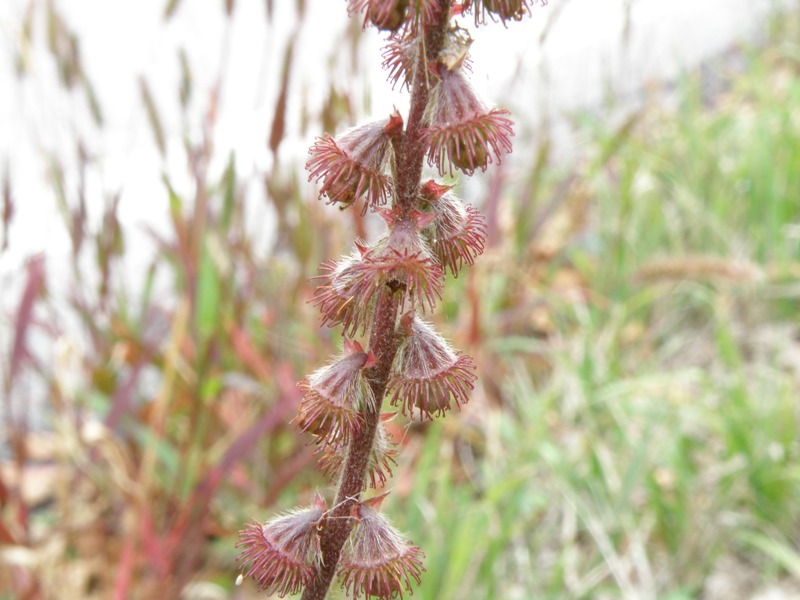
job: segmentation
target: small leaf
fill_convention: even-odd
[[[164,10],[163,17],[166,20],[170,19],[173,15],[179,6],[181,0],[168,0]]]
[[[144,78],[140,78],[139,82],[140,86],[140,92],[147,114],[148,120],[156,142],[157,146],[162,157],[166,156],[166,146],[163,128],[161,122],[155,103],[149,88]]]
[[[0,212],[0,219],[2,223],[3,239],[0,251],[4,251],[8,248],[9,240],[8,241],[10,226],[14,213],[14,205],[8,164],[6,163],[3,174],[2,195],[2,209]]]
[[[284,58],[281,82],[281,86],[273,118],[269,142],[269,147],[274,156],[285,134],[286,123],[285,123],[288,98],[288,91],[294,47],[293,41],[288,44]]]
[[[27,338],[28,331],[33,319],[33,313],[36,301],[45,288],[45,258],[43,254],[38,254],[27,263],[27,280],[15,314],[14,323],[14,334],[11,349],[10,363],[6,385],[6,392],[10,391],[24,359],[28,357]]]
[[[741,537],[744,542],[762,552],[795,577],[800,578],[800,553],[795,549],[785,543],[768,536],[754,532],[745,532]]]
[[[234,209],[236,205],[236,179],[235,154],[231,151],[229,158],[222,180],[222,184],[224,196],[221,218],[222,229],[227,231],[231,222]]]
[[[104,122],[103,112],[94,88],[87,76],[82,71],[81,78],[87,95],[87,99],[92,117],[97,126],[102,126]]]
[[[181,105],[185,110],[192,98],[193,84],[193,78],[187,55],[184,49],[182,47],[179,52],[179,57],[181,77],[179,96]]]
[[[220,287],[219,274],[209,247],[207,238],[202,250],[196,289],[196,322],[197,330],[201,340],[205,341],[213,334],[219,321]]]

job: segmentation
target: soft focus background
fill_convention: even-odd
[[[426,553],[427,573],[415,596],[424,600],[549,599],[787,600],[800,593],[800,4],[754,0],[552,0],[523,22],[472,29],[475,85],[488,102],[512,109],[518,127],[514,154],[500,167],[461,183],[459,194],[487,214],[489,247],[474,268],[448,283],[436,324],[478,364],[480,379],[465,411],[432,424],[391,423],[401,453],[385,511]],[[337,330],[321,329],[310,299],[319,263],[348,252],[354,235],[370,237],[381,224],[319,203],[302,167],[312,138],[406,106],[380,72],[380,37],[347,20],[344,0],[182,2],[178,0],[5,0],[0,5],[0,599],[255,599],[250,582],[236,589],[235,533],[250,518],[266,519],[330,487],[314,469],[313,450],[291,425],[299,397],[295,382],[322,364],[340,343]]]

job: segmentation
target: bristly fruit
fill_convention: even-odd
[[[426,141],[429,147],[428,156],[429,163],[438,167],[440,173],[452,173],[454,167],[469,175],[473,174],[476,169],[485,170],[490,162],[500,162],[503,155],[510,152],[512,148],[510,139],[513,135],[513,122],[507,117],[508,111],[497,109],[488,109],[472,89],[461,67],[451,70],[440,64],[434,69],[439,81],[433,92],[427,115]]]
[[[392,0],[383,2],[377,1],[370,2],[368,10],[368,17],[372,24],[376,26],[379,30],[388,31],[395,31],[402,25],[405,20],[409,2],[408,0]]]
[[[404,590],[411,591],[411,579],[419,585],[421,572],[425,570],[420,559],[425,556],[419,548],[411,544],[380,514],[364,503],[355,506],[351,515],[357,522],[343,556],[339,578],[344,589],[358,600],[362,594],[367,598],[402,598]]]
[[[486,8],[488,11],[498,16],[501,20],[505,21],[511,19],[518,20],[522,18],[527,8],[522,0],[484,0]]]
[[[278,516],[263,524],[253,522],[240,532],[237,547],[243,547],[239,559],[243,564],[242,574],[252,576],[256,581],[260,589],[282,596],[297,593],[311,580],[322,557],[319,542],[319,525],[326,509],[325,501],[317,493],[309,507],[296,509],[284,515]]]

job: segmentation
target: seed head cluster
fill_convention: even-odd
[[[489,107],[470,86],[470,33],[454,21],[471,17],[476,27],[491,23],[510,24],[531,13],[535,0],[347,0],[348,14],[388,35],[382,56],[389,83],[412,94],[407,123],[397,111],[336,135],[324,133],[311,145],[307,167],[309,179],[319,185],[319,197],[343,210],[350,208],[381,217],[387,230],[373,241],[355,240],[350,254],[323,264],[311,303],[319,309],[323,326],[341,326],[344,352],[299,382],[303,396],[295,424],[315,445],[320,469],[339,490],[330,508],[318,493],[310,505],[244,528],[238,536],[243,575],[252,577],[261,589],[279,596],[303,592],[302,600],[323,600],[334,579],[350,598],[400,598],[422,582],[424,554],[378,511],[383,494],[363,501],[360,494],[386,485],[396,464],[398,446],[384,423],[396,418],[423,420],[438,418],[467,404],[476,379],[473,359],[453,348],[435,329],[429,318],[443,297],[446,275],[459,276],[485,249],[486,225],[477,207],[464,203],[453,191],[452,178],[459,172],[469,176],[501,162],[512,149],[513,125],[507,110]]]

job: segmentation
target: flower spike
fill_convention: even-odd
[[[379,206],[386,202],[392,179],[383,173],[390,147],[390,133],[396,128],[398,116],[392,117],[350,129],[336,139],[327,134],[318,138],[308,153],[312,156],[306,166],[310,173],[309,180],[323,181],[320,191],[320,197],[327,196],[330,204],[339,204],[343,208],[351,207],[359,198],[366,198],[362,213],[366,213],[367,208]]]
[[[375,360],[374,355],[365,353],[358,342],[346,343],[344,355],[329,365],[319,369],[298,384],[304,393],[297,418],[298,425],[301,430],[313,433],[320,439],[330,443],[347,441],[360,430],[363,410],[375,410],[375,401],[371,388],[363,375],[363,370],[373,365]]]
[[[405,123],[396,108],[389,117],[334,135],[321,134],[310,147],[306,170],[328,204],[377,214],[385,222],[385,233],[357,241],[349,255],[322,264],[311,303],[320,310],[322,325],[341,326],[344,343],[342,354],[301,381],[302,398],[295,424],[313,437],[320,469],[337,483],[336,504],[328,510],[322,501],[265,523],[252,523],[239,534],[244,573],[253,577],[262,589],[281,595],[303,591],[303,600],[324,600],[335,578],[352,600],[400,599],[421,581],[424,554],[378,513],[383,495],[360,501],[365,489],[386,487],[399,449],[385,422],[400,412],[413,419],[431,419],[466,405],[476,378],[473,359],[456,351],[423,319],[441,299],[447,272],[456,277],[484,251],[487,226],[476,208],[462,203],[452,191],[453,185],[421,180],[426,163],[451,176],[457,171],[469,174],[500,162],[512,147],[513,125],[508,112],[484,105],[469,85],[471,34],[455,22],[474,17],[476,22],[514,20],[531,11],[535,0],[347,0],[344,5],[363,25],[389,32],[381,60],[393,87],[407,88],[411,96]],[[370,340],[367,351],[354,338]]]
[[[286,514],[278,516],[263,524],[254,521],[239,532],[239,541],[235,546],[244,548],[237,559],[244,564],[242,574],[254,578],[260,590],[283,597],[289,594],[298,593],[311,578],[321,559],[321,552],[319,544],[318,528],[326,510],[326,505],[323,499],[317,494],[311,506],[294,510]]]
[[[390,524],[388,520],[365,503],[354,506],[353,515],[359,521],[350,536],[350,542],[345,551],[339,570],[339,581],[348,594],[357,599],[362,597],[386,599],[402,597],[405,590],[411,592],[411,582],[412,578],[419,586],[421,573],[425,570],[421,560],[425,555],[419,548],[411,544]]]
[[[512,150],[513,123],[507,116],[509,111],[498,109],[488,109],[475,94],[460,68],[450,70],[440,63],[437,68],[440,81],[434,90],[426,135],[426,141],[429,147],[428,162],[438,168],[439,172],[453,174],[453,166],[469,175],[478,169],[485,171],[489,163],[501,161],[501,157]]]
[[[430,325],[419,319],[412,313],[407,313],[400,321],[408,336],[396,357],[392,376],[389,382],[387,392],[394,406],[402,404],[403,413],[412,417],[416,408],[421,418],[431,419],[435,415],[441,416],[455,404],[456,409],[467,402],[476,377],[474,373],[475,367],[469,356],[457,354],[450,346]]]

